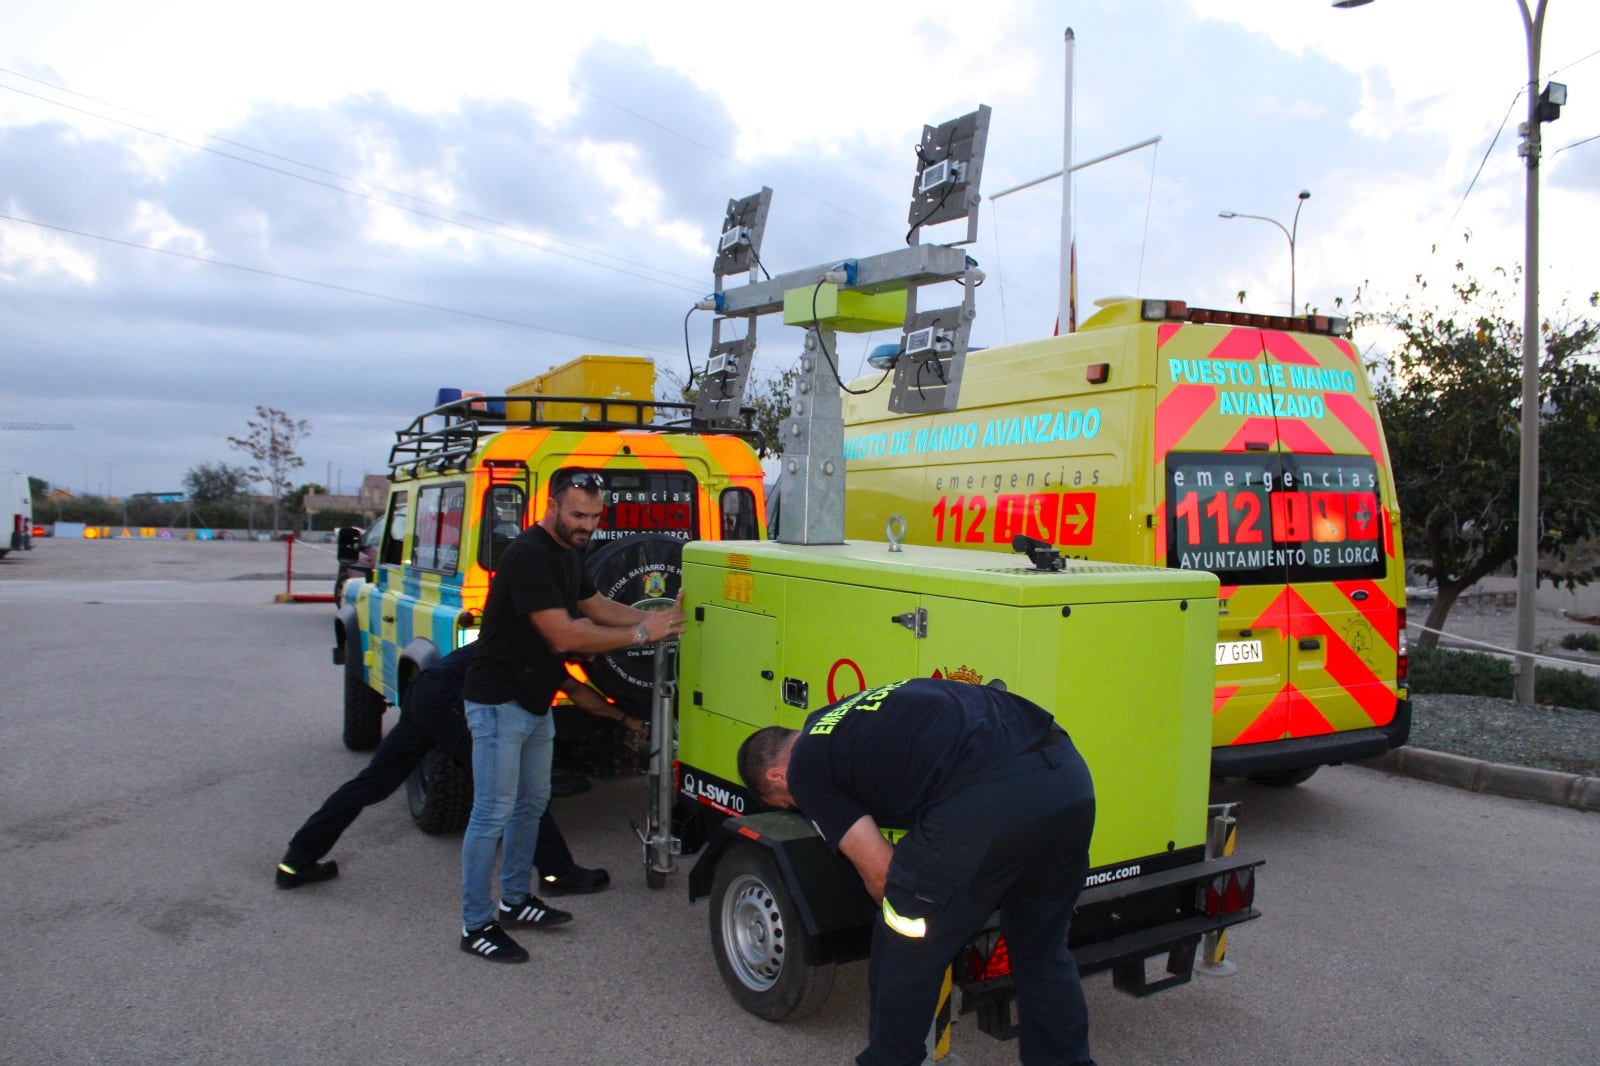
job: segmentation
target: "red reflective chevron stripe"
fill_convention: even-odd
[[[1398,646],[1398,635],[1396,628],[1395,606],[1379,585],[1371,581],[1335,582],[1335,586],[1355,610],[1359,611],[1393,650]],[[1357,591],[1364,591],[1368,594],[1365,599],[1358,601],[1353,597]]]
[[[1289,715],[1291,700],[1291,686],[1284,686],[1255,719],[1230,741],[1230,745],[1238,745],[1267,742],[1283,739],[1284,730],[1281,724]]]
[[[1353,362],[1359,362],[1357,354],[1353,345],[1348,340],[1341,338],[1331,338],[1332,342],[1336,348],[1344,354],[1346,358]]]
[[[1302,365],[1318,365],[1318,360],[1309,352],[1290,334],[1279,331],[1264,331],[1263,336],[1263,347],[1281,362]]]
[[[1327,672],[1340,686],[1344,694],[1355,700],[1375,725],[1387,724],[1393,717],[1395,706],[1394,694],[1376,677],[1372,670],[1347,644],[1330,636],[1328,640]]]
[[[1327,734],[1335,732],[1333,725],[1319,712],[1311,701],[1295,690],[1289,704],[1289,711],[1287,717],[1287,735],[1295,738]]]
[[[1290,618],[1289,638],[1292,643],[1304,637],[1320,637],[1326,649],[1324,669],[1331,680],[1351,698],[1357,701],[1367,715],[1375,720],[1386,701],[1392,703],[1392,698],[1369,665],[1359,657],[1339,635],[1333,632],[1325,617],[1291,588],[1284,592]],[[1332,728],[1318,713],[1317,716],[1327,727],[1315,732],[1331,732]],[[1390,706],[1385,720],[1393,714]],[[1294,735],[1313,735],[1295,731]]]
[[[1155,445],[1154,460],[1160,464],[1176,442],[1189,432],[1214,404],[1216,393],[1215,387],[1206,385],[1185,385],[1174,387],[1156,408]]]
[[[1330,394],[1325,397],[1325,405],[1329,413],[1349,430],[1361,444],[1366,453],[1381,467],[1385,465],[1385,456],[1381,438],[1373,411],[1355,397],[1347,394]]]
[[[1261,335],[1253,329],[1245,328],[1231,328],[1208,355],[1212,358],[1221,358],[1241,360],[1254,360],[1262,354],[1263,348]]]
[[[1214,691],[1214,702],[1213,711],[1214,715],[1221,712],[1229,700],[1240,690],[1241,686],[1235,685],[1231,686],[1218,686]]]

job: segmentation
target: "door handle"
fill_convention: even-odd
[[[1298,649],[1304,651],[1310,651],[1318,649],[1321,645],[1321,639],[1318,637],[1301,638],[1298,642]]]

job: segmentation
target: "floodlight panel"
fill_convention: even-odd
[[[967,242],[976,239],[976,210],[990,111],[986,105],[977,110],[934,127],[925,125],[917,152],[919,164],[906,221],[913,229],[965,218],[969,219]]]
[[[717,254],[714,261],[714,274],[719,277],[746,272],[759,262],[759,253],[772,195],[771,188],[763,187],[758,193],[728,202]]]

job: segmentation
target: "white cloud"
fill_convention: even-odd
[[[307,473],[380,471],[393,430],[446,383],[492,392],[584,351],[646,349],[681,373],[683,312],[710,285],[710,247],[727,198],[776,189],[763,260],[773,272],[894,247],[904,236],[913,147],[923,128],[986,103],[994,108],[984,186],[991,192],[1060,167],[1064,23],[1076,30],[1076,149],[1080,159],[1159,133],[1162,145],[1080,173],[1075,196],[1083,309],[1097,296],[1135,291],[1214,305],[1287,306],[1288,242],[1270,225],[1215,217],[1223,208],[1290,220],[1301,187],[1313,191],[1299,219],[1297,295],[1325,307],[1362,284],[1397,298],[1417,272],[1448,273],[1462,256],[1481,272],[1521,259],[1522,183],[1513,114],[1469,196],[1466,188],[1527,72],[1513,0],[1464,0],[1447,8],[1383,0],[1354,11],[1268,0],[1158,0],[1141,6],[1016,0],[941,10],[898,0],[815,14],[720,3],[680,6],[620,0],[596,10],[464,0],[444,19],[435,4],[284,0],[267,19],[201,0],[155,0],[136,9],[99,0],[63,0],[18,12],[0,49],[0,77],[0,199],[14,216],[318,283],[305,284],[0,221],[0,338],[31,372],[0,384],[0,417],[80,422],[76,434],[7,434],[0,449],[34,474],[82,488],[169,488],[195,463],[229,458],[224,442],[262,402],[311,421]],[[1545,303],[1595,290],[1590,234],[1600,229],[1600,141],[1554,156],[1552,148],[1600,131],[1600,10],[1577,0],[1551,0],[1545,69],[1565,64],[1572,103],[1547,133],[1543,210]],[[976,255],[988,272],[976,329],[986,343],[1047,332],[1055,317],[1060,187],[1052,183],[985,206]],[[762,323],[762,365],[791,359],[799,334]],[[703,314],[690,323],[698,359],[710,328]]]

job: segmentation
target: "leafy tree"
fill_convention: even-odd
[[[293,420],[282,410],[256,405],[257,420],[247,420],[248,433],[245,437],[228,437],[231,446],[246,453],[254,461],[248,472],[253,480],[267,483],[273,498],[273,530],[278,528],[282,499],[291,487],[290,473],[304,465],[304,461],[296,452],[296,445],[311,432],[309,423],[303,420]]]
[[[781,422],[789,417],[796,383],[800,373],[798,367],[792,366],[776,373],[770,373],[761,379],[758,387],[747,391],[747,404],[754,409],[754,426],[762,435],[763,443],[761,457],[765,458],[779,456],[782,452]]]
[[[225,503],[233,501],[247,492],[252,479],[250,471],[219,462],[215,464],[202,464],[189,470],[184,476],[183,481],[188,499],[197,504]]]
[[[762,458],[776,457],[782,453],[781,422],[789,416],[794,389],[799,373],[798,368],[792,366],[779,372],[769,372],[763,375],[752,372],[746,386],[744,409],[750,413],[752,426],[762,435],[762,446],[759,453]],[[673,390],[677,392],[683,402],[693,403],[699,393],[696,387],[686,383],[676,371],[670,368],[663,368],[658,371]]]
[[[51,490],[51,486],[47,481],[30,475],[28,479],[30,499],[36,503],[42,501]]]
[[[1461,592],[1516,560],[1518,545],[1522,328],[1505,313],[1501,293],[1469,277],[1460,263],[1449,299],[1442,307],[1422,307],[1409,298],[1399,309],[1375,316],[1403,337],[1376,391],[1391,455],[1408,551],[1425,560],[1416,567],[1437,583],[1437,595],[1425,624],[1439,630]],[[1571,551],[1600,529],[1600,495],[1593,490],[1593,472],[1600,467],[1600,373],[1595,364],[1600,323],[1576,317],[1563,305],[1557,318],[1542,323],[1540,465],[1539,576],[1570,587],[1591,582],[1600,572],[1593,564],[1566,564]],[[1436,645],[1437,635],[1429,631],[1418,641],[1423,648]],[[1495,271],[1517,289],[1518,272]]]

